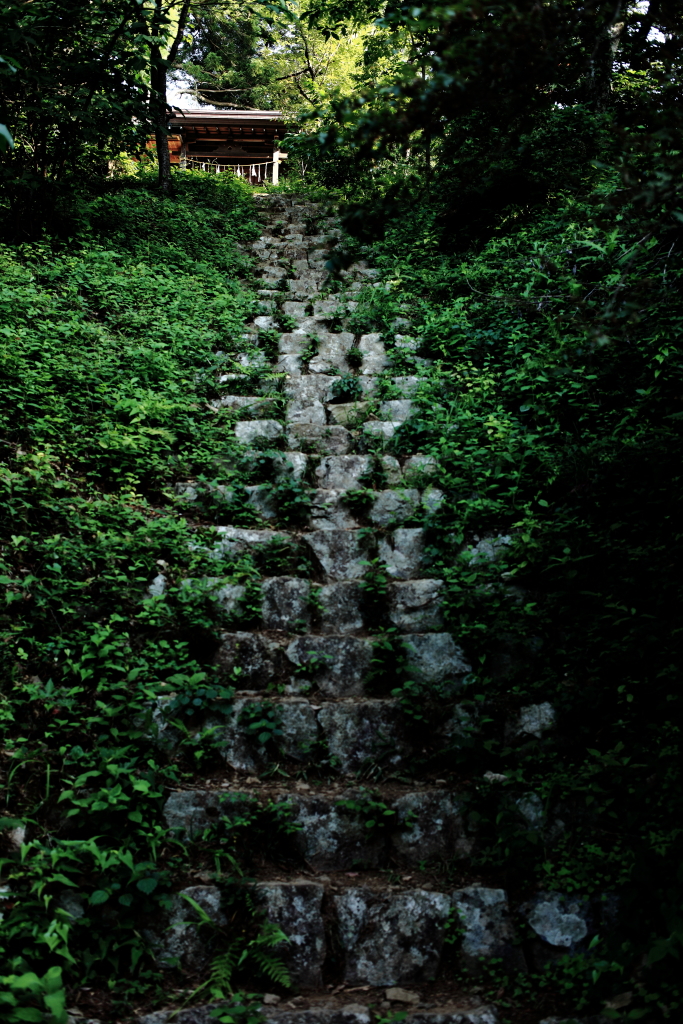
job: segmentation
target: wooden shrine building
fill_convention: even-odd
[[[280,162],[288,155],[280,151],[279,145],[287,130],[280,111],[232,110],[228,112],[200,110],[174,110],[169,119],[169,146],[171,163],[183,168],[222,171],[230,170],[254,183],[266,180],[278,183]]]

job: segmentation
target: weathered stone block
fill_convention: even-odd
[[[237,770],[254,772],[268,763],[270,755],[268,750],[259,745],[258,733],[250,735],[240,721],[240,716],[247,705],[259,706],[259,701],[239,699],[234,702],[232,715],[227,722],[207,722],[207,726],[216,728],[215,736],[219,742],[221,753],[228,764]],[[307,761],[310,750],[318,738],[318,727],[315,712],[307,702],[299,699],[278,702],[275,708],[282,734],[276,741],[276,745],[284,756],[296,761]]]
[[[354,336],[348,332],[341,332],[333,334],[318,334],[319,341],[317,354],[309,363],[309,372],[326,374],[330,371],[338,370],[342,372],[348,372],[349,368],[346,357],[354,341]]]
[[[411,750],[406,737],[403,718],[400,707],[392,701],[368,700],[356,703],[324,705],[317,716],[338,772],[346,773],[358,770],[369,760],[374,759],[398,765]]]
[[[358,347],[363,356],[361,373],[362,371],[362,375],[373,375],[381,373],[390,363],[380,333],[370,333],[361,336]]]
[[[442,490],[436,487],[430,486],[423,492],[421,502],[423,508],[427,515],[433,514],[440,508],[444,501],[446,496]]]
[[[248,421],[240,421],[235,424],[235,435],[240,442],[244,444],[252,443],[258,439],[275,440],[282,436],[284,431],[283,426],[278,420],[250,420]]]
[[[421,570],[424,556],[424,530],[420,528],[401,528],[378,540],[378,552],[380,559],[385,563],[387,575],[397,580],[405,580],[416,577]]]
[[[220,792],[211,790],[184,790],[172,792],[169,796],[164,806],[163,815],[168,827],[178,832],[183,832],[190,838],[200,834],[208,827],[216,822],[220,816]]]
[[[266,397],[233,395],[224,395],[219,398],[211,401],[210,405],[214,408],[223,408],[235,412],[245,413],[249,415],[263,415],[264,412],[271,410],[273,404],[272,400]]]
[[[420,502],[420,496],[419,491],[412,489],[403,489],[399,490],[391,489],[378,492],[369,514],[371,520],[376,526],[385,527],[393,523],[400,523],[414,515],[419,508]]]
[[[399,421],[395,422],[388,421],[372,420],[367,422],[363,426],[363,431],[366,435],[387,441],[393,437],[397,428],[403,424]]]
[[[325,798],[294,795],[290,800],[292,811],[292,820],[300,829],[294,836],[295,844],[305,862],[320,871],[350,869],[361,864],[364,868],[377,868],[384,860],[384,842],[365,827],[363,822],[355,819],[337,808],[336,801]]]
[[[390,583],[388,595],[389,615],[391,622],[404,632],[439,630],[443,625],[440,596],[444,585],[442,580],[423,579]]]
[[[287,647],[286,655],[295,666],[309,666],[311,679],[327,696],[340,697],[354,695],[362,693],[364,679],[369,669],[372,652],[372,646],[369,640],[348,636],[304,636],[296,639]]]
[[[512,731],[514,735],[532,735],[539,739],[547,732],[552,730],[556,723],[556,713],[552,705],[548,701],[543,703],[527,706],[520,709],[518,719],[513,725]]]
[[[401,983],[433,980],[438,969],[443,943],[443,931],[450,909],[450,900],[445,894],[416,890],[391,895],[381,894],[365,888],[355,888],[334,897],[339,924],[340,943],[345,953],[344,981],[351,984],[394,985]]]
[[[175,959],[179,960],[181,967],[185,970],[194,972],[202,969],[210,962],[212,952],[209,939],[205,935],[201,935],[198,927],[200,920],[199,914],[184,897],[188,896],[198,904],[211,920],[221,927],[226,925],[226,919],[221,909],[221,892],[216,886],[200,885],[186,888],[172,898],[171,908],[168,913],[168,927],[163,936],[157,941],[157,961],[163,964]]]
[[[423,476],[431,476],[438,470],[438,464],[436,458],[433,456],[421,454],[416,454],[408,458],[405,462],[403,468],[403,472],[406,479]]]
[[[385,455],[380,457],[380,462],[383,470],[386,482],[390,487],[402,485],[403,480],[403,474],[400,464],[396,458],[392,456]]]
[[[589,932],[588,923],[590,907],[588,901],[579,897],[569,896],[555,892],[540,893],[520,909],[534,932],[545,942],[554,947],[572,948],[585,939]]]
[[[214,553],[219,556],[235,556],[274,541],[288,541],[291,537],[287,534],[270,530],[255,530],[225,526],[219,526],[215,528],[219,539],[218,543],[214,549]]]
[[[507,896],[504,890],[475,885],[455,891],[452,897],[454,907],[460,916],[464,931],[461,948],[464,959],[471,967],[476,968],[476,962],[478,957],[502,957],[509,961],[511,950],[511,943],[514,937],[509,911]]]
[[[289,943],[273,947],[275,954],[282,959],[288,968],[295,984],[318,988],[322,987],[322,968],[326,953],[326,942],[321,907],[324,890],[322,885],[304,881],[300,882],[275,882],[257,885],[257,891],[264,899],[267,919],[279,926],[288,938]]]
[[[370,539],[358,530],[317,530],[304,534],[302,539],[307,543],[317,558],[327,578],[332,581],[352,580],[362,578],[366,571],[366,562],[372,555]]]
[[[264,580],[262,584],[262,616],[264,628],[278,630],[296,630],[310,627],[311,616],[310,599],[310,584],[308,580],[292,577],[272,577]]]
[[[277,454],[272,457],[272,464],[276,477],[283,477],[288,476],[295,480],[301,480],[305,477],[308,461],[308,456],[301,452],[293,451],[289,451],[281,454]]]
[[[403,639],[405,644],[409,669],[412,678],[418,682],[437,683],[450,679],[457,679],[472,671],[471,665],[466,661],[463,651],[455,642],[450,633],[439,632],[423,634],[406,634]]]
[[[351,514],[349,510],[341,499],[338,491],[318,489],[308,493],[311,501],[310,510],[310,526],[314,529],[352,529],[358,527],[358,523]]]
[[[437,791],[410,793],[398,798],[394,803],[399,824],[406,827],[392,835],[392,849],[399,862],[412,866],[429,859],[448,859],[454,856],[467,856],[471,851],[473,843],[465,836],[459,806],[452,794]]]
[[[340,582],[322,586],[318,593],[318,597],[320,605],[320,628],[322,633],[350,634],[360,632],[363,628],[363,608],[364,596],[359,584],[352,582]]]
[[[238,689],[265,689],[277,674],[279,661],[283,660],[280,648],[273,641],[259,633],[249,632],[221,633],[221,644],[213,661],[223,672],[231,674],[236,669],[240,669],[234,681]]]
[[[272,519],[277,517],[277,507],[270,488],[268,485],[247,485],[245,489],[247,496],[247,504],[253,508],[263,519]]]
[[[324,455],[343,455],[348,451],[351,438],[345,427],[337,425],[326,425],[314,423],[289,423],[288,428],[288,444],[293,447],[299,446],[309,451]]]
[[[368,455],[343,455],[323,458],[316,470],[316,475],[320,487],[329,490],[343,491],[358,488],[362,477],[370,471],[372,462]]]
[[[364,422],[367,418],[368,402],[359,401],[350,403],[330,404],[327,408],[330,420],[333,422],[347,426],[356,426]]]
[[[404,421],[410,418],[415,412],[415,403],[410,399],[403,398],[385,401],[380,404],[380,415],[382,419],[395,422]]]
[[[296,379],[287,381],[284,390],[288,399],[287,410],[287,418],[289,423],[313,423],[326,424],[325,400],[335,378],[322,375],[305,375]]]

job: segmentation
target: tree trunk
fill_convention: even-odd
[[[168,145],[167,112],[166,90],[167,86],[167,73],[165,63],[158,48],[154,47],[152,58],[151,81],[153,96],[154,112],[153,117],[158,163],[158,177],[160,190],[165,194],[169,194],[171,190],[171,176],[170,157]]]

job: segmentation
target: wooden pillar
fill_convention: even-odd
[[[180,155],[179,166],[181,170],[186,170],[187,166],[187,141],[185,135],[181,133],[181,146]]]
[[[273,160],[272,185],[278,185],[279,181],[279,168],[280,152],[278,148],[273,151]]]

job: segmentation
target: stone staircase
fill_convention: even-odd
[[[456,698],[470,667],[463,651],[444,627],[441,603],[442,582],[431,570],[425,530],[443,498],[434,477],[434,460],[418,452],[398,458],[386,450],[416,408],[427,363],[418,356],[407,317],[397,322],[393,351],[401,354],[399,374],[379,333],[356,334],[349,327],[358,290],[374,283],[376,272],[359,262],[342,273],[342,289],[331,293],[325,264],[339,237],[334,220],[319,206],[296,197],[257,196],[264,234],[252,246],[260,266],[262,314],[253,320],[236,363],[220,376],[216,407],[236,412],[235,436],[256,455],[270,445],[272,479],[300,486],[309,503],[300,527],[281,527],[272,490],[260,483],[247,488],[249,505],[261,515],[260,527],[220,526],[213,551],[219,579],[221,560],[276,549],[295,571],[263,575],[259,628],[223,633],[216,660],[227,680],[237,678],[236,699],[230,717],[210,719],[227,772],[208,786],[171,793],[165,807],[166,822],[180,837],[197,838],[221,818],[286,804],[296,829],[273,833],[272,845],[287,844],[289,870],[271,866],[256,883],[269,920],[280,926],[291,941],[278,952],[289,968],[297,995],[267,996],[266,1019],[273,1024],[369,1024],[372,1015],[408,1010],[410,1024],[495,1024],[496,1010],[481,1003],[475,982],[479,957],[500,957],[511,966],[521,966],[505,891],[476,883],[457,888],[436,886],[423,871],[425,864],[466,860],[473,844],[464,827],[459,793],[431,770],[421,779],[415,767],[428,753],[476,735],[477,722]],[[174,956],[190,972],[205,967],[211,956],[186,900],[179,893],[161,942],[160,961]],[[439,719],[426,721],[394,693],[403,678],[429,686],[442,697]],[[208,881],[183,890],[218,924],[222,919],[219,889]],[[226,611],[238,611],[246,587],[217,585],[212,598]],[[443,967],[446,957],[472,971],[473,984],[464,988]],[[173,1017],[180,1024],[209,1021],[209,1008],[199,1006]],[[192,503],[200,494],[197,483],[178,485],[179,498]],[[145,1024],[165,1024],[171,1011],[145,1016]],[[163,742],[174,743],[170,725]],[[457,928],[459,943],[447,942]],[[216,498],[230,500],[226,487]]]

